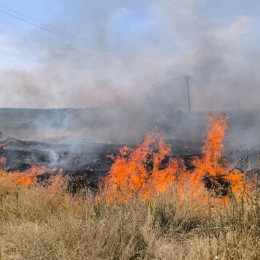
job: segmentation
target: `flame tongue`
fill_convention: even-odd
[[[209,121],[208,134],[205,145],[202,150],[203,156],[203,163],[209,172],[209,175],[225,174],[227,169],[224,161],[221,162],[221,158],[223,158],[222,154],[223,142],[224,135],[227,128],[227,119],[225,116],[219,115],[213,116],[213,114],[209,115]]]
[[[210,114],[208,122],[208,134],[205,143],[204,147],[202,149],[202,158],[193,160],[193,164],[195,168],[192,177],[193,181],[193,185],[196,185],[204,183],[205,187],[211,190],[215,191],[219,188],[219,195],[221,195],[222,188],[228,189],[229,183],[225,180],[225,176],[228,172],[228,162],[224,158],[222,154],[223,142],[224,135],[227,128],[227,118],[223,115],[215,115]],[[224,191],[223,196],[225,192]]]
[[[230,195],[233,193],[235,193],[243,187],[243,175],[234,171],[230,171],[231,167],[227,159],[223,156],[222,152],[223,148],[223,141],[226,129],[227,129],[227,117],[223,115],[216,115],[210,114],[209,117],[208,135],[204,146],[202,150],[203,156],[201,160],[195,160],[194,163],[195,168],[194,175],[199,180],[204,182],[204,186],[210,190],[214,191],[215,195],[220,197]]]

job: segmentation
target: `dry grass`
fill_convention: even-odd
[[[179,259],[215,259],[216,255],[220,259],[260,259],[260,220],[259,216],[260,208],[260,194],[259,189],[254,191],[251,195],[239,201],[234,201],[229,205],[214,202],[210,200],[202,201],[189,198],[179,200],[173,189],[160,197],[144,203],[136,198],[122,205],[114,204],[107,205],[101,201],[97,202],[94,196],[88,192],[83,192],[74,197],[61,188],[50,189],[42,187],[20,188],[14,187],[7,182],[1,182],[0,189],[0,259]]]

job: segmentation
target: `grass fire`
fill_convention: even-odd
[[[131,258],[174,259],[199,259],[203,257],[211,259],[217,256],[224,259],[257,259],[259,255],[259,188],[257,179],[247,177],[246,172],[242,172],[233,167],[223,153],[224,134],[227,129],[227,117],[222,114],[209,114],[207,136],[201,151],[201,155],[192,157],[188,166],[183,157],[174,155],[169,145],[155,133],[148,133],[142,143],[135,147],[124,146],[119,149],[118,153],[106,156],[113,161],[107,175],[101,178],[94,191],[81,183],[89,176],[84,174],[78,178],[56,169],[43,166],[34,166],[22,172],[8,172],[4,165],[7,161],[2,157],[2,168],[0,175],[2,254],[6,257],[16,257],[23,259],[45,258],[58,259],[64,256],[68,259],[91,258],[97,259],[110,258],[127,259]]]
[[[259,34],[260,1],[214,1],[192,0],[188,1],[166,0],[132,1],[74,0],[0,1],[0,222],[0,259],[30,259],[149,260],[231,260],[235,259],[260,260],[260,88],[259,59],[260,55]]]
[[[114,163],[104,183],[104,188],[108,195],[109,199],[123,200],[124,201],[134,196],[139,196],[144,200],[151,198],[151,196],[158,193],[167,191],[172,184],[176,185],[178,192],[182,192],[184,186],[188,184],[195,194],[205,188],[214,193],[216,197],[229,197],[240,192],[245,188],[244,175],[231,168],[227,160],[222,153],[224,133],[227,127],[227,118],[222,115],[209,115],[208,135],[202,150],[202,158],[195,157],[191,163],[194,167],[193,171],[186,170],[182,159],[170,158],[171,150],[169,146],[155,134],[148,134],[145,138],[144,142],[138,147],[134,149],[127,147],[121,148],[119,154],[114,159]]]

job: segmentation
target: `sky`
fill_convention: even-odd
[[[238,98],[243,109],[259,109],[260,77],[258,71],[260,54],[259,37],[260,0],[221,0],[217,1],[195,0],[138,0],[134,1],[118,0],[105,1],[77,0],[38,1],[26,0],[0,0],[0,77],[1,82],[0,99],[0,107],[60,108],[65,107],[108,107],[122,105],[131,108],[139,107],[143,110],[156,110],[171,106],[184,110],[186,109],[186,76],[190,77],[191,101],[193,110],[209,110],[236,109]]]

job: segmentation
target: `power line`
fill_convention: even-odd
[[[24,21],[29,23],[33,25],[39,26],[43,29],[49,32],[54,33],[62,37],[68,38],[68,39],[80,41],[81,43],[82,44],[88,47],[89,42],[85,39],[81,37],[76,34],[66,31],[62,28],[57,26],[51,25],[53,24],[44,23],[40,20],[22,12],[15,9],[7,6],[3,4],[0,1],[0,8],[5,9],[0,11],[13,17]]]
[[[92,49],[95,48],[99,48],[100,46],[91,44],[83,38],[74,33],[69,32],[60,27],[52,25],[53,24],[44,23],[40,20],[36,18],[6,5],[0,1],[0,12],[14,18],[22,21],[28,24],[39,27],[43,30],[48,33],[59,37],[73,42],[76,41],[77,46],[82,48],[77,49],[88,54],[94,55],[102,59],[112,59],[117,62],[122,60],[127,64],[131,64],[130,60],[125,57],[119,56],[104,49],[100,51]],[[9,21],[4,20],[0,18],[2,21],[20,29],[31,33],[46,39],[60,43],[59,41],[51,37],[47,36],[41,31],[41,33],[30,30]],[[146,61],[142,60],[136,60],[135,58],[135,62],[146,65]],[[76,50],[76,45],[72,47]]]
[[[1,18],[0,17],[0,21],[24,31],[27,32],[31,33],[37,36],[45,39],[49,41],[51,41],[55,43],[59,43],[60,45],[60,41],[49,37],[40,33],[34,31],[30,31],[30,30],[16,24],[9,21],[5,20]],[[112,57],[108,57],[104,55],[106,54],[102,54],[95,52],[97,51],[92,50],[80,49],[79,51],[87,54],[94,55],[100,59],[108,59]],[[71,47],[75,49],[75,47],[71,46],[69,47]],[[116,59],[116,61],[119,61],[119,59]]]
[[[60,37],[73,41],[81,41],[78,44],[86,49],[88,54],[89,53],[94,54],[100,56],[104,56],[115,59],[121,59],[121,58],[114,55],[106,51],[106,52],[102,51],[102,52],[91,49],[86,41],[79,37],[75,34],[64,31],[64,30],[54,26],[47,24],[42,23],[39,19],[34,18],[28,15],[14,9],[6,6],[4,5],[0,2],[0,12],[1,12],[15,18],[23,21],[31,25],[38,26],[39,26],[46,31]],[[20,29],[27,31],[31,31],[23,27],[2,19],[1,20],[14,26]],[[32,32],[32,33],[50,40],[54,40],[41,34],[40,33]]]
[[[8,10],[19,15],[20,16],[26,19],[28,19],[36,23],[41,26],[45,27],[46,28],[50,28],[58,32],[61,32],[71,36],[76,39],[79,40],[81,40],[87,43],[88,42],[84,39],[80,37],[76,34],[66,31],[60,27],[54,26],[51,24],[46,23],[42,23],[42,21],[29,15],[17,10],[12,8],[5,5],[0,2],[0,7],[1,7],[6,10]]]
[[[33,33],[34,34],[41,37],[46,39],[48,40],[55,41],[55,40],[45,36],[36,32],[31,32],[31,31],[20,26],[16,24],[9,21],[5,20],[1,18],[0,17],[0,21],[1,21],[5,23],[15,27],[24,31]]]

